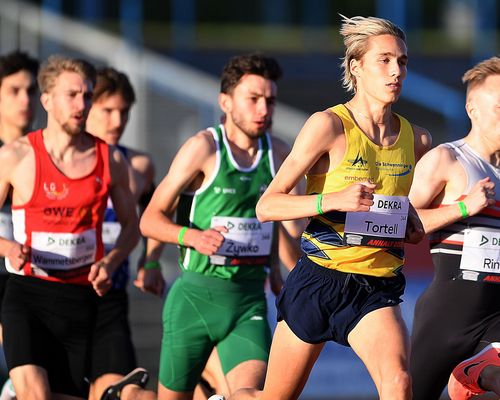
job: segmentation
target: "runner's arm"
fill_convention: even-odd
[[[405,242],[415,244],[421,241],[425,235],[425,230],[423,226],[423,223],[420,219],[419,215],[412,204],[410,203],[405,235]],[[429,132],[425,129],[415,125],[412,125],[414,136],[414,143],[415,161],[417,162],[430,150],[432,143],[432,138]]]
[[[457,174],[449,171],[456,171],[458,162],[450,150],[443,146],[438,146],[423,156],[416,166],[413,184],[410,191],[410,200],[417,211],[427,234],[435,231],[462,219],[462,213],[458,205],[454,203],[438,207],[446,193],[453,185],[457,186]],[[487,178],[476,183],[471,192],[463,200],[469,215],[473,215],[477,213],[489,204],[494,204],[494,199],[487,194],[494,190],[494,184]],[[465,186],[464,182],[461,186]]]
[[[4,204],[12,186],[13,177],[17,177],[15,173],[18,167],[26,156],[31,147],[25,138],[21,139],[8,145],[5,145],[0,148],[0,165],[4,165],[0,170],[0,209]],[[19,271],[28,260],[30,251],[29,247],[0,236],[0,256],[7,257],[12,267]],[[16,179],[16,183],[20,184],[20,180]]]
[[[300,244],[300,235],[297,237],[292,236],[286,228],[281,224],[279,226],[279,256],[282,263],[286,268],[289,272],[293,269],[301,255],[302,254]]]
[[[289,272],[294,267],[301,255],[300,238],[307,224],[307,218],[302,218],[286,221],[280,221],[278,228],[279,258],[281,262]],[[290,151],[289,145],[278,138],[273,137],[273,145],[274,163],[278,171]],[[301,179],[297,185],[290,191],[290,194],[297,195],[303,195],[305,192],[305,180]]]
[[[119,222],[121,226],[121,230],[114,247],[106,256],[108,263],[112,265],[113,271],[128,257],[130,253],[135,247],[139,239],[138,220],[134,199],[130,189],[128,170],[128,165],[122,154],[117,149],[110,156],[110,169],[111,177],[110,196]]]
[[[300,132],[290,153],[283,163],[280,169],[257,205],[257,216],[262,221],[290,220],[318,215],[317,195],[294,195],[290,192],[323,155],[329,153],[330,149],[335,145],[337,137],[343,130],[340,120],[329,112],[317,112],[310,117]],[[332,210],[349,211],[368,211],[373,202],[371,195],[374,189],[374,185],[367,183],[355,183],[338,192],[324,194],[321,203],[322,212],[327,212]]]
[[[200,180],[212,171],[207,165],[215,165],[215,145],[211,133],[207,131],[202,131],[188,140],[180,149],[174,159],[167,174],[156,189],[149,204],[142,215],[140,226],[143,235],[165,243],[178,244],[181,228],[184,232],[183,241],[185,246],[194,248],[201,253],[207,255],[214,254],[222,244],[224,238],[221,233],[227,230],[223,227],[212,228],[203,231],[193,228],[183,227],[175,223],[173,219],[181,193],[191,188],[194,180]]]
[[[412,124],[414,135],[414,143],[415,161],[418,162],[423,156],[425,154],[431,149],[432,143],[432,138],[429,132],[425,129],[416,125]]]
[[[280,240],[278,232],[280,228],[280,223],[274,223],[273,230],[273,239],[270,257],[270,268],[269,277],[270,287],[273,294],[278,295],[283,285],[283,280],[279,263],[281,255],[279,255],[279,240]]]
[[[164,245],[162,242],[142,236],[144,250],[138,261],[137,270],[137,276],[133,284],[142,291],[159,296],[163,295],[165,288],[165,281],[162,274],[161,266],[159,263]],[[139,213],[140,217],[149,203],[154,192],[155,187],[154,183],[155,167],[152,159],[148,154],[136,152],[130,159],[132,167],[141,181],[141,191],[138,202]]]
[[[164,244],[153,239],[148,239],[144,242],[146,247],[144,256],[142,258],[139,262],[136,279],[134,281],[134,285],[142,291],[144,292],[153,294],[158,296],[162,296],[165,290],[165,281],[162,274],[161,266],[159,262],[163,250]]]
[[[110,152],[109,162],[111,181],[109,192],[118,221],[121,226],[120,233],[113,248],[103,258],[92,265],[89,275],[89,280],[92,284],[98,295],[102,295],[111,287],[111,276],[121,263],[126,259],[137,243],[139,238],[138,223],[138,219],[135,207],[135,200],[130,190],[129,177],[129,165],[120,152],[116,149],[111,147]]]

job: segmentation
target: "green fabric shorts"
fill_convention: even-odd
[[[263,282],[241,282],[237,283],[217,278],[208,277],[194,272],[186,271],[176,281],[170,289],[163,311],[163,335],[160,362],[159,380],[162,385],[171,390],[181,392],[194,390],[213,347],[217,347],[223,370],[225,374],[244,361],[253,360],[267,361],[271,342],[271,333],[267,318],[267,307]]]

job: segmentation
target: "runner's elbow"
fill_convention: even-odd
[[[140,233],[145,237],[152,237],[152,232],[151,225],[149,219],[150,219],[147,214],[143,214],[143,215],[140,220],[139,225]]]
[[[270,215],[269,212],[269,208],[266,201],[261,198],[258,202],[256,206],[256,213],[257,219],[261,222],[267,222],[271,221]]]

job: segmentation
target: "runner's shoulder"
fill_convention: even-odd
[[[24,136],[8,144],[5,144],[0,147],[0,159],[4,162],[12,162],[16,163],[21,160],[31,152],[33,151],[31,144],[27,138]],[[9,164],[2,164],[3,166],[7,166]]]
[[[182,147],[181,150],[196,156],[197,157],[206,157],[214,154],[217,148],[215,140],[211,131],[207,129],[198,132],[187,140]]]
[[[18,166],[22,167],[26,167],[29,163],[28,157],[34,155],[34,152],[30,142],[26,137],[22,137],[9,144],[6,144],[0,147],[0,165],[2,165],[0,174],[5,177],[10,175]],[[28,161],[28,164],[25,164],[24,160]]]
[[[415,153],[418,160],[426,153],[431,149],[432,143],[432,136],[428,130],[412,123],[411,124],[413,130],[414,136]]]

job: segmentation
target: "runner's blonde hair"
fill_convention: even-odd
[[[465,73],[462,78],[462,82],[467,85],[467,96],[471,89],[480,85],[485,81],[488,76],[493,75],[500,75],[500,57],[494,56],[477,64],[467,71]]]
[[[343,37],[345,48],[346,48],[341,67],[343,71],[342,78],[342,85],[350,92],[356,92],[356,79],[350,70],[350,64],[352,59],[360,60],[368,50],[368,39],[373,36],[377,36],[387,34],[398,37],[406,43],[406,36],[403,30],[389,20],[373,17],[367,17],[357,16],[350,18],[340,14],[342,18],[342,24],[340,29],[340,33]]]
[[[41,65],[38,75],[38,84],[41,93],[47,93],[54,87],[56,78],[63,72],[74,72],[91,81],[94,87],[96,80],[96,71],[92,64],[82,59],[72,58],[60,55],[52,55]]]

